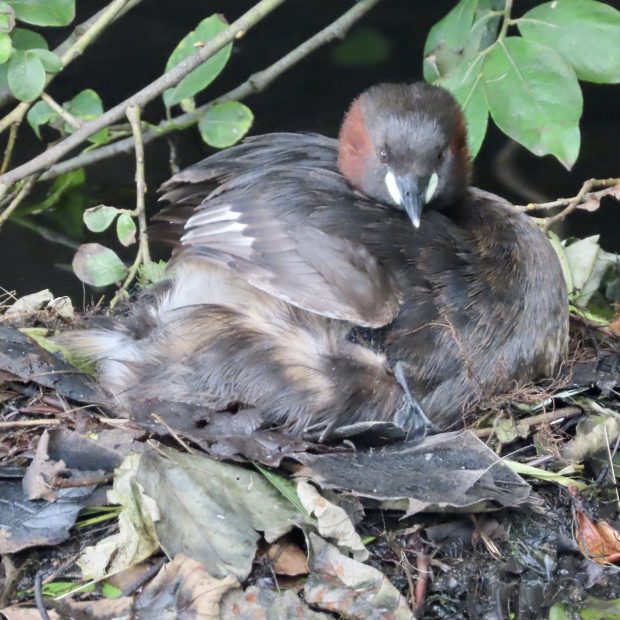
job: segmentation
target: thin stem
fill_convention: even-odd
[[[83,123],[81,120],[74,116],[59,104],[50,96],[44,92],[41,95],[41,99],[64,120],[68,124],[74,129],[78,129]]]
[[[604,190],[595,194],[592,190],[598,188],[612,188],[616,186],[620,186],[620,178],[608,178],[606,179],[590,179],[584,182],[578,193],[573,198],[561,198],[553,201],[542,203],[532,203],[516,206],[519,211],[527,212],[564,207],[564,209],[555,215],[545,218],[541,220],[545,230],[555,223],[564,219],[581,205],[591,198],[599,200],[608,192]]]
[[[180,129],[184,129],[196,124],[209,108],[216,103],[233,100],[241,100],[264,89],[281,75],[315,50],[337,38],[341,38],[362,16],[380,2],[380,0],[360,0],[353,7],[336,20],[265,69],[254,74],[234,89],[195,110],[161,122],[143,133],[143,139],[146,144]],[[41,176],[41,180],[49,180],[71,171],[94,164],[117,155],[130,152],[135,144],[132,137],[103,146],[88,153],[83,153],[53,166]]]
[[[497,40],[500,41],[504,39],[511,24],[511,12],[514,0],[505,0],[505,4],[503,12],[503,19],[502,24]]]
[[[0,167],[0,174],[4,174],[8,168],[10,164],[11,159],[15,145],[18,132],[21,125],[21,120],[15,122],[11,125],[10,130],[9,136],[2,163]]]
[[[549,424],[561,419],[575,417],[584,411],[579,407],[573,406],[569,406],[563,408],[522,419],[517,422],[518,425],[528,429],[543,424]],[[488,428],[474,429],[470,430],[475,436],[482,439],[492,436],[495,430],[492,426]]]
[[[151,260],[148,242],[145,208],[145,197],[146,191],[144,146],[141,127],[141,112],[139,107],[135,106],[130,106],[127,110],[126,115],[130,122],[134,138],[136,159],[136,173],[135,177],[136,187],[136,214],[138,219],[139,231],[139,244],[141,248],[143,262],[149,264]]]
[[[227,28],[209,41],[193,55],[124,101],[118,104],[94,120],[84,123],[80,129],[43,153],[0,177],[0,199],[14,183],[32,174],[46,169],[100,130],[120,120],[129,106],[134,105],[141,107],[162,94],[165,90],[177,84],[185,77],[231,41],[250,29],[286,0],[260,0],[257,4]]]
[[[117,291],[111,300],[109,306],[109,310],[111,311],[122,297],[125,295],[128,288],[138,272],[139,268],[142,263],[142,247],[139,247],[134,261],[129,269],[126,277],[121,286]]]
[[[25,181],[21,188],[7,207],[0,215],[0,229],[10,216],[26,197],[30,192],[37,180],[38,175],[33,175]]]

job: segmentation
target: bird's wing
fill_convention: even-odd
[[[273,165],[272,158],[261,158],[257,148],[252,149],[251,164],[241,166],[233,148],[229,150],[230,168],[226,168],[226,157],[209,158],[191,173],[186,172],[166,183],[164,198],[176,201],[182,209],[192,208],[173,259],[179,269],[186,257],[200,257],[210,262],[225,266],[257,288],[305,310],[371,327],[384,326],[397,315],[400,305],[400,291],[395,276],[360,239],[361,220],[384,217],[387,208],[370,202],[353,192],[335,169],[335,151],[331,140],[327,146],[331,149],[323,165],[309,165],[300,153],[310,145],[302,143],[309,136],[297,135],[295,149],[287,148],[286,160]],[[159,219],[165,219],[168,212],[174,226],[175,209],[172,205]],[[274,148],[273,141],[269,141],[269,148]]]

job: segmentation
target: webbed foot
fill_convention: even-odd
[[[403,428],[407,434],[407,439],[414,439],[421,438],[430,432],[437,432],[436,428],[426,415],[417,399],[412,393],[409,387],[406,374],[406,366],[404,362],[399,361],[393,367],[394,376],[402,389],[404,393],[403,401],[401,406],[394,416],[394,422]]]

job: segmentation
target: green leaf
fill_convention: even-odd
[[[151,284],[155,284],[168,278],[167,271],[166,273],[167,262],[163,260],[156,262],[151,262],[147,264],[142,264],[139,269],[139,281],[141,287],[145,287]]]
[[[488,106],[493,120],[501,130],[537,155],[554,154],[569,170],[579,154],[580,136],[578,124],[582,111],[582,94],[574,72],[571,67],[558,52],[539,43],[517,37],[509,37],[498,43],[484,59],[483,76]]]
[[[376,66],[386,62],[392,54],[393,46],[389,38],[377,29],[369,27],[362,27],[356,29],[340,43],[332,49],[330,56],[335,65],[342,67],[355,67]]]
[[[466,121],[468,140],[468,146],[472,157],[476,156],[483,142],[488,123],[488,109],[484,87],[482,58],[477,56],[474,60],[463,62],[443,80],[439,80],[438,84],[449,90],[455,97],[459,103]]]
[[[72,265],[74,271],[78,278],[87,284],[98,287],[106,286],[122,280],[125,276],[127,272],[127,268],[113,250],[105,247],[97,243],[82,244],[74,256]]]
[[[134,244],[136,241],[136,227],[135,220],[127,213],[122,213],[117,220],[116,229],[118,239],[123,246],[128,246]]]
[[[0,64],[5,63],[10,57],[13,51],[12,41],[10,35],[4,32],[0,32]]]
[[[108,599],[116,599],[121,597],[123,593],[121,589],[105,581],[101,586],[101,592],[104,597]]]
[[[600,83],[620,83],[620,11],[607,4],[593,0],[557,0],[537,6],[525,14],[517,23],[523,37],[539,42],[554,48],[572,64],[578,79]]]
[[[253,115],[250,109],[242,103],[235,101],[231,101],[211,106],[199,121],[199,130],[204,141],[213,147],[222,148],[229,146],[237,142],[247,133],[253,122]]]
[[[37,98],[41,93],[45,85],[45,70],[41,61],[32,51],[27,51],[17,50],[11,58],[9,62],[7,76],[8,80],[8,84],[12,94],[20,101],[31,101]]]
[[[481,50],[489,46],[496,39],[499,18],[494,12],[503,6],[503,0],[461,0],[445,17],[432,27],[425,42],[423,70],[425,79],[430,82],[434,82],[440,78],[445,77],[460,64],[471,59]]]
[[[53,121],[58,115],[45,101],[39,101],[31,107],[27,114],[27,120],[28,122],[39,139],[42,139],[40,131],[40,127]]]
[[[66,212],[67,208],[71,207],[72,202],[71,190],[76,190],[85,184],[86,176],[83,168],[65,173],[56,178],[47,192],[46,197],[43,201],[19,209],[25,215],[35,215],[45,211],[50,210],[56,207],[60,207],[62,215],[58,223],[66,234],[72,234],[71,219]],[[79,227],[73,231],[73,236],[77,236],[82,230],[82,226],[84,207],[80,205],[79,214]],[[73,196],[84,198],[84,190],[75,191]]]
[[[103,114],[103,104],[99,95],[93,89],[85,89],[79,93],[69,102],[63,106],[69,112],[74,116],[85,121],[93,120]],[[107,142],[109,138],[109,130],[105,128],[92,135],[88,140],[94,144],[103,144]],[[63,129],[69,134],[76,130],[71,126],[66,124]]]
[[[71,23],[75,16],[75,0],[7,0],[15,12],[16,17],[21,21],[38,26],[65,26]]]
[[[44,596],[52,598],[68,594],[82,584],[66,581],[58,581],[42,585],[42,592]],[[97,585],[93,583],[91,584],[83,585],[80,591],[84,593],[87,592],[94,592]]]
[[[15,14],[13,8],[5,1],[0,1],[0,32],[5,33],[9,33],[14,28],[15,24]]]
[[[169,108],[187,98],[192,97],[208,86],[220,73],[228,61],[232,48],[232,44],[228,44],[223,48],[184,78],[176,87],[166,90],[163,97],[165,105]],[[169,58],[165,69],[168,71],[179,64],[187,58],[194,55],[201,46],[227,28],[228,24],[221,15],[213,15],[200,22],[196,29],[192,31],[181,40]]]
[[[31,30],[19,28],[15,28],[11,34],[13,46],[16,49],[22,50],[37,49],[48,49],[48,45],[44,37],[38,33]]]
[[[450,69],[460,62],[461,54],[467,40],[473,22],[478,0],[461,0],[449,13],[432,27],[426,39],[424,50],[424,76],[427,81],[432,82],[448,73]]]
[[[256,462],[252,462],[254,466],[279,493],[302,515],[308,515],[308,513],[304,507],[299,497],[295,484],[288,479],[268,469],[263,467]]]
[[[114,207],[103,205],[99,205],[85,210],[83,216],[84,223],[89,230],[97,233],[105,231],[111,224],[119,213],[118,209]]]
[[[49,73],[56,73],[63,68],[63,64],[61,59],[55,54],[45,49],[32,49],[31,52],[39,58],[42,63],[45,70]]]

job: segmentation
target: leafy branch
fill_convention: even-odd
[[[496,9],[494,0],[461,0],[429,33],[425,46],[424,75],[429,82],[442,85],[453,93],[463,108],[469,132],[470,150],[474,156],[481,147],[490,117],[502,131],[537,155],[553,154],[567,169],[574,164],[580,149],[579,121],[584,107],[579,80],[601,83],[620,83],[620,12],[608,5],[594,0],[571,0],[542,3],[516,18],[512,17],[513,0],[505,0],[501,10]],[[519,36],[510,33],[512,26],[517,28]]]
[[[198,123],[208,109],[219,103],[242,100],[249,96],[261,92],[280,76],[306,57],[324,45],[338,39],[342,39],[353,25],[370,10],[380,2],[380,0],[360,0],[340,17],[268,67],[255,73],[242,83],[223,95],[193,110],[162,121],[157,126],[151,126],[143,132],[143,139],[145,144],[179,130],[188,128]],[[129,137],[103,146],[95,150],[82,153],[72,158],[54,165],[39,178],[43,181],[53,179],[68,172],[89,166],[120,154],[130,152],[134,147],[134,137]]]
[[[258,3],[224,30],[210,40],[194,54],[124,101],[118,104],[97,118],[82,125],[79,129],[57,144],[35,158],[0,176],[0,199],[4,196],[10,187],[19,181],[54,164],[64,156],[99,131],[122,119],[128,106],[142,107],[152,100],[161,95],[168,89],[175,86],[212,56],[229,43],[249,30],[285,0],[260,0]]]

